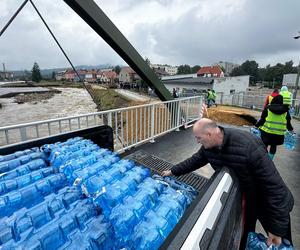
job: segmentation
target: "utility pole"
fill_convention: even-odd
[[[300,62],[299,60],[298,69],[297,76],[296,77],[295,90],[293,96],[294,101],[297,97],[297,93],[299,82],[300,68]]]
[[[297,97],[297,92],[299,83],[300,67],[300,61],[299,61],[297,74],[296,78],[295,89],[293,96],[293,105],[294,107],[295,100]],[[299,39],[300,37],[300,31],[298,31],[298,35],[294,36],[294,39]]]
[[[5,63],[3,63],[3,69],[4,81],[6,78],[6,74]]]

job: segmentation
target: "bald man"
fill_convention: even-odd
[[[209,163],[215,170],[224,167],[231,169],[237,175],[246,203],[245,210],[246,214],[245,218],[244,233],[241,242],[240,249],[245,249],[246,242],[248,233],[255,230],[256,221],[259,220],[266,231],[268,235],[267,245],[271,244],[280,245],[282,238],[288,239],[291,243],[290,211],[292,210],[294,201],[291,193],[283,181],[273,162],[269,157],[265,146],[261,140],[249,132],[231,128],[223,128],[210,119],[203,118],[195,123],[193,129],[193,133],[198,143],[202,144],[200,150],[189,158],[173,167],[168,171],[164,171],[162,175],[167,176],[173,175],[178,176],[191,172]]]

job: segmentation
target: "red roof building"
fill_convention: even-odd
[[[198,70],[197,75],[197,76],[208,77],[224,77],[224,73],[220,67],[221,66],[206,66],[202,67],[202,68]]]

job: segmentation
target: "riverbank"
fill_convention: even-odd
[[[132,100],[118,93],[114,89],[110,89],[102,88],[97,85],[88,85],[88,86],[90,93],[93,97],[93,99],[99,111],[122,108],[132,106],[140,105],[145,104],[145,101],[140,101]]]

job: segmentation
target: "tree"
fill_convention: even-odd
[[[191,72],[191,67],[189,65],[185,64],[186,65],[181,65],[178,67],[178,71],[177,74],[190,74]]]
[[[150,60],[146,57],[145,59],[146,63],[150,66],[151,64]]]
[[[32,81],[36,82],[40,82],[42,78],[40,71],[39,65],[38,65],[35,61],[32,69],[31,74]]]
[[[56,76],[55,78],[56,74],[55,71],[53,71],[51,77],[52,80],[56,80]]]
[[[191,73],[197,73],[200,68],[201,70],[201,66],[197,65],[193,66],[191,69]]]
[[[117,67],[116,65],[113,71],[117,74],[119,74],[121,70],[121,68],[118,64]]]
[[[241,66],[237,66],[239,67],[235,67],[232,71],[230,75],[233,76],[247,75],[247,74],[243,69]]]
[[[234,68],[231,74],[231,76],[246,75],[250,75],[251,79],[249,80],[254,83],[258,81],[258,75],[259,77],[258,70],[258,66],[259,66],[257,62],[256,61],[252,61],[246,60],[241,66]]]

